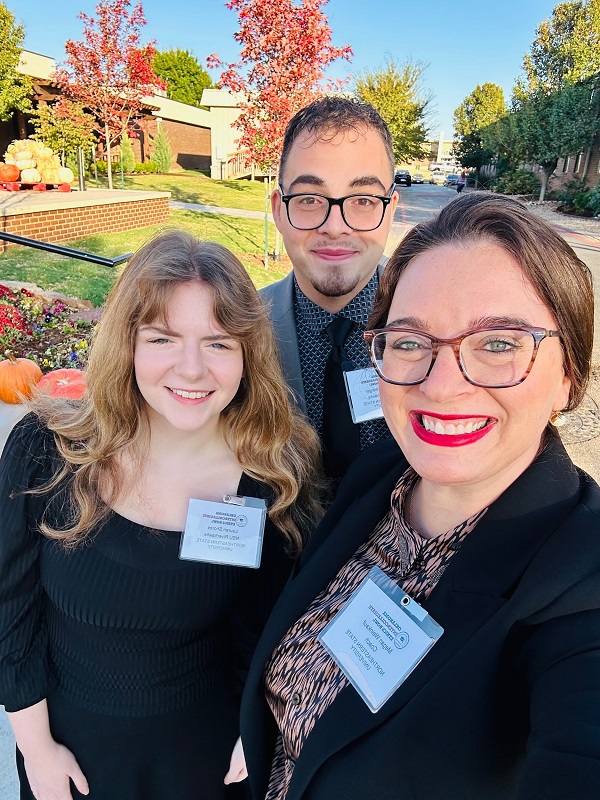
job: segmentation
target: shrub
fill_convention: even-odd
[[[121,138],[120,147],[124,173],[132,173],[135,171],[136,163],[131,141],[125,131]]]
[[[566,212],[577,212],[581,207],[585,208],[585,199],[583,195],[587,194],[586,190],[587,180],[579,178],[574,178],[563,185],[556,196],[561,203],[560,209]]]
[[[498,177],[494,175],[482,174],[480,173],[477,179],[478,188],[496,191],[496,186],[498,181]],[[475,172],[472,172],[467,185],[475,185]]]
[[[148,161],[143,163],[136,163],[134,171],[137,174],[154,174],[159,172],[158,165],[152,161]]]
[[[107,163],[106,161],[101,160],[97,160],[96,163],[96,167],[98,174],[105,175],[107,175],[108,170]],[[92,168],[93,170],[93,166],[92,164]]]
[[[151,160],[153,162],[157,165],[157,171],[160,173],[169,173],[173,157],[168,139],[161,126],[153,140],[154,150]]]
[[[77,152],[68,152],[62,154],[61,162],[64,160],[64,165],[72,170],[76,179],[79,175],[79,161]],[[90,148],[85,148],[83,153],[84,161],[84,175],[93,177],[93,162]]]
[[[500,193],[511,195],[515,194],[524,195],[531,195],[539,193],[540,187],[540,183],[537,177],[531,171],[524,169],[517,169],[508,172],[499,177],[496,183],[495,190]]]
[[[583,191],[575,194],[573,201],[573,208],[576,214],[584,216],[592,216],[592,211],[589,207],[590,191]]]
[[[594,216],[600,216],[600,182],[593,189],[588,192],[587,207],[591,211]]]

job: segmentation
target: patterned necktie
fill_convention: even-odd
[[[355,326],[351,320],[337,316],[327,327],[325,331],[331,343],[331,349],[325,365],[323,393],[323,438],[325,475],[337,484],[341,480],[349,464],[359,454],[359,428],[352,420],[343,374],[343,365],[348,359],[344,346],[348,336]]]

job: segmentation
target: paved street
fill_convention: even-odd
[[[594,356],[595,373],[581,411],[570,414],[566,426],[561,429],[561,434],[574,461],[600,482],[600,347],[600,221],[591,221],[583,225],[577,220],[572,221],[552,214],[541,214],[569,243],[592,271],[596,296],[596,322]],[[431,216],[456,196],[456,192],[446,187],[425,185],[399,188],[400,199],[392,227],[392,231],[385,253],[390,254],[404,234],[415,224]],[[14,763],[14,744],[5,714],[0,709],[0,800],[16,800],[18,792]],[[0,415],[0,450],[4,442],[5,429],[11,424],[9,417],[19,413],[18,409],[5,409],[5,413]],[[176,204],[199,211],[226,214],[246,215],[233,209],[217,209],[212,207],[189,204]],[[569,227],[582,227],[583,232],[569,232]]]

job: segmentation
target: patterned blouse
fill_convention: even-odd
[[[318,635],[341,608],[374,566],[379,567],[418,603],[427,598],[448,566],[451,558],[485,513],[484,509],[449,531],[434,538],[424,539],[405,521],[404,504],[420,477],[409,467],[392,491],[390,511],[375,528],[367,540],[308,607],[303,616],[289,629],[273,654],[265,672],[266,698],[281,732],[278,736],[266,800],[285,800],[296,761],[307,738],[319,718],[349,682],[333,660],[317,640]]]

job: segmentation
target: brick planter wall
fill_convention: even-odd
[[[64,201],[54,193],[33,193],[38,197],[24,198],[25,192],[16,193],[11,197],[3,196],[0,208],[0,224],[3,231],[47,242],[57,242],[76,239],[99,233],[119,232],[166,222],[169,215],[169,193],[111,192],[102,192],[103,197],[96,196],[91,192],[63,195]],[[0,240],[0,252],[4,251],[8,245]]]

